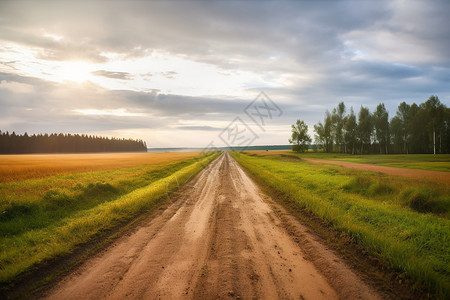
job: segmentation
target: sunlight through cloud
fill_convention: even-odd
[[[146,116],[146,114],[142,113],[135,113],[127,111],[126,109],[121,108],[119,109],[108,110],[92,109],[79,109],[71,110],[77,114],[95,116],[109,116],[128,117],[137,117]]]

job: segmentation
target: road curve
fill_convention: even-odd
[[[286,225],[273,210],[268,197],[264,195],[228,153],[224,153],[207,167],[188,185],[180,189],[180,193],[169,207],[146,221],[144,225],[117,240],[112,246],[84,263],[80,268],[61,280],[55,287],[47,292],[44,298],[51,299],[228,299],[375,299],[379,298],[376,292],[361,281],[343,262],[305,231],[299,243],[285,229]],[[301,241],[305,241],[305,246],[321,257],[312,262],[305,253]],[[299,223],[297,229],[302,228]]]

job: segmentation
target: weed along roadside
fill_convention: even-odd
[[[281,194],[281,201],[311,213],[361,246],[364,250],[388,264],[405,278],[409,278],[413,282],[412,287],[422,291],[428,291],[433,297],[446,298],[450,297],[450,225],[449,211],[450,207],[449,186],[420,180],[395,177],[364,171],[352,170],[337,166],[311,164],[298,159],[280,155],[267,155],[263,153],[248,155],[241,152],[231,152],[232,157],[262,183]]]
[[[44,178],[10,182],[0,184],[0,194],[9,195],[1,200],[0,230],[0,282],[3,290],[10,288],[16,278],[39,265],[54,258],[64,256],[69,254],[93,239],[101,238],[107,230],[130,221],[142,213],[151,211],[171,192],[190,179],[220,154],[210,153],[176,161],[171,161],[135,167],[75,174],[56,175]]]

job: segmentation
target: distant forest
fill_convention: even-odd
[[[343,101],[330,112],[326,110],[324,121],[314,125],[316,149],[320,148],[327,152],[336,152],[356,154],[365,154],[372,153],[376,154],[399,153],[433,153],[437,154],[450,153],[450,109],[440,102],[438,96],[431,96],[428,100],[420,104],[401,102],[396,113],[389,121],[389,113],[381,102],[372,114],[367,107],[361,107],[357,117],[351,107],[349,114]]]
[[[39,134],[30,136],[26,133],[22,135],[18,135],[14,132],[12,133],[0,131],[0,154],[19,154],[42,153],[76,153],[99,152],[146,152],[147,148],[146,144],[143,140],[124,139],[112,138],[74,134]]]

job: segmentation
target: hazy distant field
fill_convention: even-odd
[[[415,179],[389,176],[385,174],[345,168],[341,166],[322,164],[313,164],[303,161],[301,157],[330,158],[331,154],[297,154],[287,151],[250,151],[248,152],[235,152],[231,155],[256,178],[263,184],[282,194],[285,202],[289,205],[309,211],[343,233],[375,256],[380,258],[419,284],[444,297],[450,297],[450,182],[435,182],[425,179]],[[421,165],[428,169],[434,169],[436,163],[440,163],[442,171],[450,168],[449,156],[436,156],[428,155],[403,157],[393,156],[364,156],[354,160],[383,164],[391,160],[405,168],[408,164]],[[334,158],[348,158],[336,154]]]
[[[450,172],[450,154],[441,154],[437,155],[425,154],[411,154],[405,155],[401,154],[383,155],[356,155],[336,153],[316,153],[312,152],[304,153],[296,153],[290,150],[274,150],[272,151],[268,151],[263,155],[292,155],[300,157],[329,160],[353,162],[357,163],[372,164],[383,166],[429,170]],[[260,151],[244,151],[247,153],[257,154],[262,152]]]
[[[169,192],[198,172],[218,154],[201,155],[198,153],[144,153],[130,154],[88,154],[24,155],[0,156],[0,282],[8,281],[40,262],[71,251],[78,245],[87,241],[93,236],[150,209]]]

